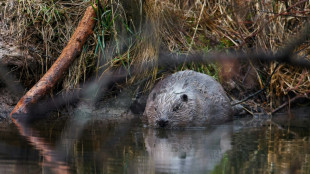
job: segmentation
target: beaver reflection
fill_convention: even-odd
[[[142,154],[138,157],[136,159],[131,166],[130,173],[207,173],[213,170],[215,166],[219,163],[226,152],[231,149],[231,136],[233,132],[233,125],[222,125],[206,129],[189,129],[185,130],[157,129],[145,129],[143,132],[143,136],[146,150],[146,154]],[[166,124],[164,121],[162,124]]]

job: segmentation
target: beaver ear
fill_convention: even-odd
[[[152,100],[154,101],[156,97],[156,93],[153,93]]]
[[[184,95],[181,95],[181,99],[183,102],[187,102],[188,100],[188,96],[186,94],[182,94]]]

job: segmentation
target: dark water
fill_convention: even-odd
[[[156,130],[142,127],[138,120],[132,120],[125,123],[114,124],[106,124],[102,121],[89,121],[85,124],[70,124],[62,125],[54,121],[49,121],[39,125],[17,130],[14,125],[1,129],[0,140],[0,173],[130,173],[232,173],[236,174],[243,173],[310,173],[310,128],[285,127],[281,128],[272,124],[254,128],[242,126],[238,120],[224,125],[211,127],[204,129],[172,130]],[[20,132],[24,132],[23,137]]]

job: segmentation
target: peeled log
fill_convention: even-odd
[[[51,89],[62,76],[64,72],[68,69],[69,65],[73,62],[74,58],[80,54],[83,45],[87,39],[90,34],[92,34],[92,30],[94,26],[95,22],[94,18],[95,16],[95,12],[92,6],[91,6],[86,9],[85,14],[79,23],[75,31],[66,46],[62,51],[62,52],[58,58],[51,67],[41,79],[21,98],[13,110],[11,111],[10,116],[12,120],[18,119],[18,115],[27,114],[27,110],[30,105],[35,103]]]

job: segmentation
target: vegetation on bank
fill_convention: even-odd
[[[122,66],[128,69],[134,64],[140,64],[144,62],[152,62],[157,65],[158,53],[161,50],[186,54],[197,51],[204,52],[231,49],[245,52],[250,50],[275,52],[302,30],[303,24],[308,20],[310,12],[310,2],[294,0],[282,1],[272,0],[268,1],[214,0],[163,0],[159,1],[151,0],[116,0],[112,1],[102,0],[89,1],[81,0],[74,1],[56,0],[51,1],[29,0],[17,0],[12,9],[5,8],[7,12],[4,16],[10,23],[12,37],[18,38],[19,44],[23,45],[25,53],[35,59],[37,68],[28,68],[26,59],[24,66],[15,70],[23,73],[19,76],[27,86],[33,85],[48,69],[58,56],[69,39],[87,6],[94,4],[98,7],[96,11],[96,24],[93,35],[84,46],[81,55],[75,61],[61,83],[59,83],[58,89],[69,89],[76,88],[94,73],[98,77],[108,69]],[[237,64],[230,62],[222,64],[218,63],[205,65],[186,64],[176,67],[174,71],[186,69],[191,69],[211,75],[221,82],[228,93],[239,99],[262,88],[267,84],[268,77],[274,72],[266,92],[257,98],[254,102],[263,104],[271,109],[279,106],[290,98],[301,96],[309,97],[310,81],[309,70],[282,64],[275,70],[277,62],[263,63],[259,64],[253,63],[250,56],[248,61],[244,61]],[[151,88],[157,78],[161,78],[156,67],[129,79],[127,83],[132,83],[152,75],[146,84],[145,89]],[[309,57],[309,44],[308,41],[295,50],[299,56]]]

